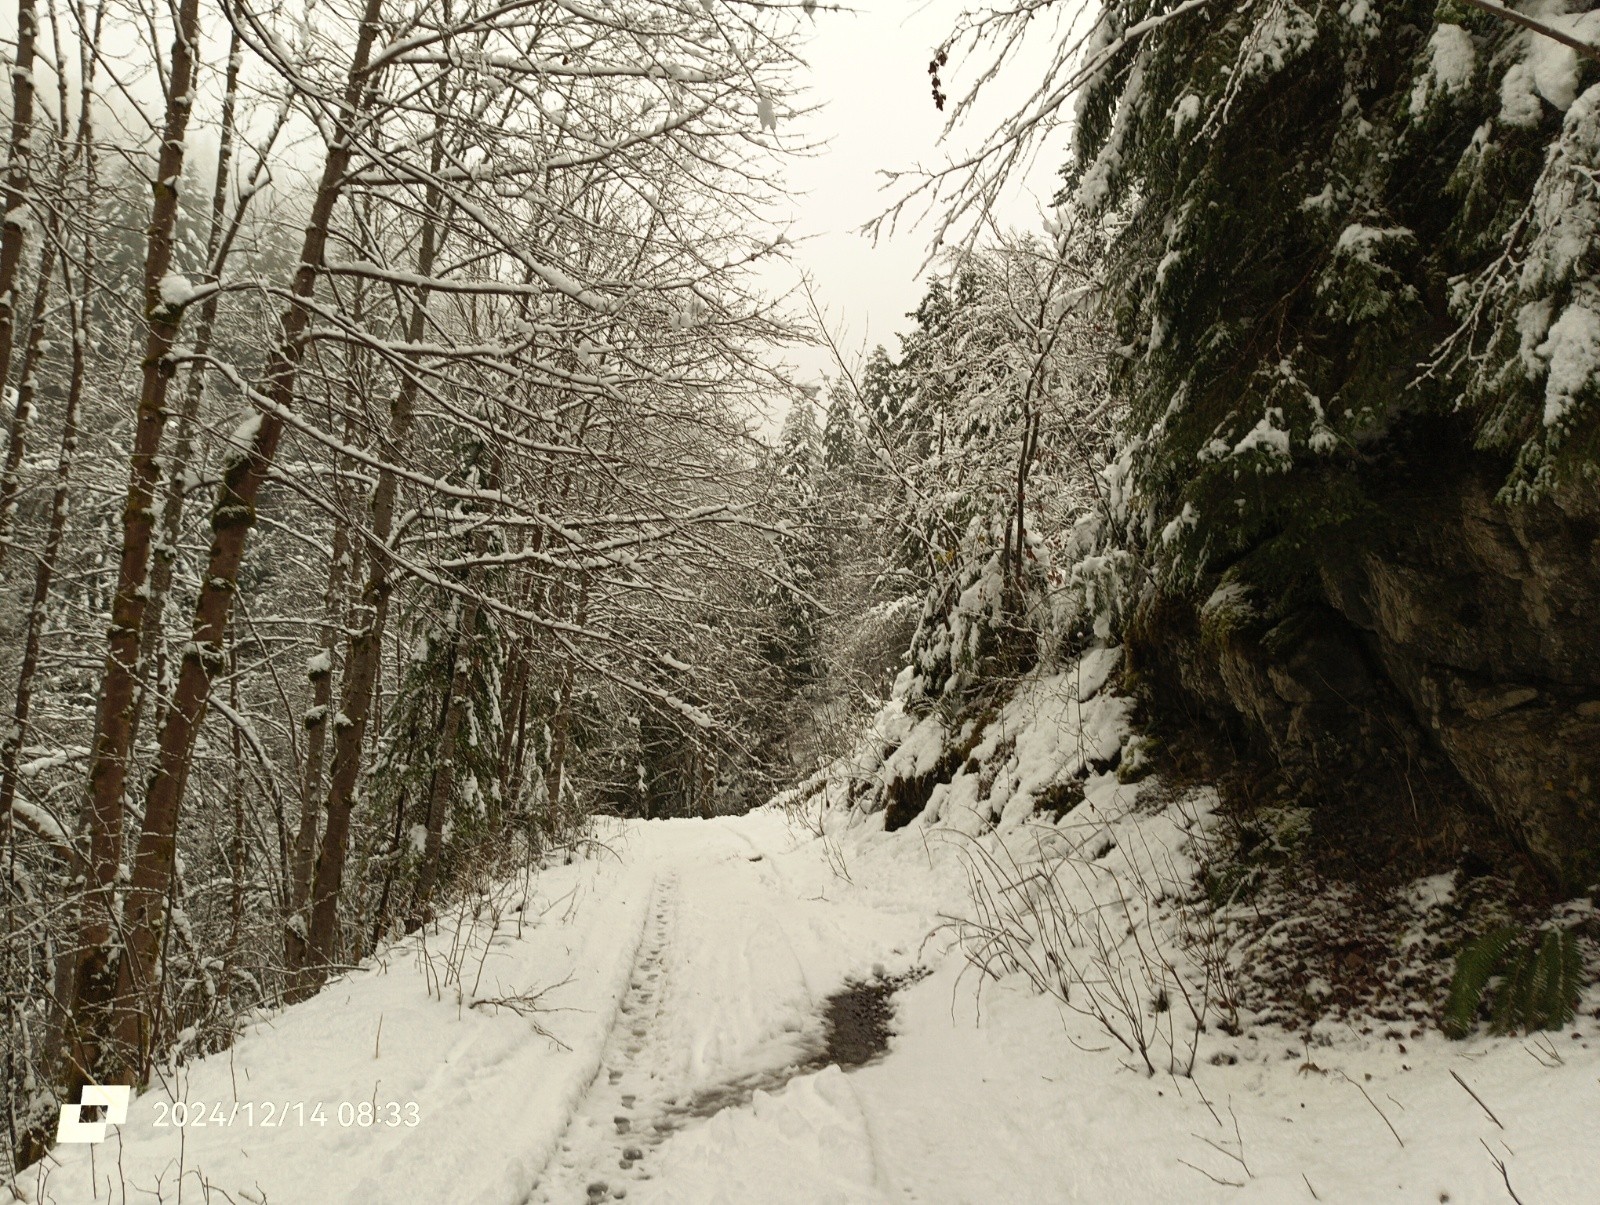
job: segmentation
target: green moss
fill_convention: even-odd
[[[1142,781],[1154,771],[1156,759],[1161,749],[1161,742],[1156,738],[1143,733],[1131,738],[1123,749],[1121,760],[1117,768],[1117,778],[1120,783],[1129,784]]]

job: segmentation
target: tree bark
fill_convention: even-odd
[[[343,627],[350,549],[349,531],[342,517],[336,519],[324,603],[326,626],[322,649],[308,671],[313,701],[303,720],[307,736],[307,753],[301,785],[301,813],[292,853],[289,919],[284,931],[286,969],[293,980],[305,965],[309,918],[305,913],[309,899],[319,823],[323,770],[332,702],[333,657],[337,631]],[[352,433],[347,424],[347,437]]]
[[[334,208],[342,193],[352,155],[353,128],[366,105],[370,86],[368,65],[379,30],[382,0],[367,0],[342,102],[340,118],[314,198],[292,286],[292,300],[281,316],[278,338],[265,368],[266,412],[260,415],[248,446],[226,466],[211,521],[213,536],[202,586],[195,607],[191,639],[184,651],[172,699],[159,730],[155,771],[146,792],[144,823],[134,856],[123,914],[125,949],[117,967],[111,1035],[119,1046],[117,1073],[141,1083],[148,1071],[159,992],[157,961],[173,870],[179,815],[196,736],[205,711],[212,680],[220,668],[231,605],[260,490],[272,468],[284,426],[283,412],[292,408],[310,320],[309,307],[325,252]],[[131,703],[133,675],[121,670],[129,685],[119,697],[125,717]],[[118,626],[126,631],[136,653],[139,624]],[[114,712],[106,718],[126,729],[127,721]],[[146,546],[151,522],[143,520]],[[117,761],[117,786],[121,786],[121,762]],[[188,13],[196,0],[183,0]]]
[[[72,365],[46,540],[37,565],[27,617],[18,682],[10,725],[0,752],[0,816],[7,825],[17,789],[18,764],[30,715],[34,681],[38,667],[48,598],[65,533],[72,469],[78,441],[78,421],[86,375],[86,298],[72,296],[70,303],[72,315]]]
[[[443,829],[455,783],[455,754],[470,685],[470,661],[469,642],[477,620],[476,599],[469,597],[461,603],[460,618],[454,638],[453,672],[450,677],[444,715],[425,823],[424,849],[413,898],[406,924],[406,932],[413,932],[429,920],[432,901],[439,881],[443,847]]]
[[[197,362],[190,367],[179,409],[172,455],[165,462],[167,489],[157,538],[153,545],[146,606],[141,631],[139,661],[140,680],[128,744],[133,748],[151,691],[160,692],[165,676],[165,658],[160,638],[177,555],[185,501],[184,477],[194,453],[195,430],[205,390],[205,367]],[[243,57],[238,31],[232,34],[220,124],[218,149],[205,258],[207,283],[219,280],[227,250],[223,247],[225,211],[233,157],[237,87]],[[195,356],[205,356],[211,349],[221,294],[212,293],[201,304],[192,347]]]
[[[7,381],[14,344],[17,289],[28,229],[32,170],[30,151],[35,93],[34,76],[37,40],[37,16],[35,0],[17,0],[17,54],[10,73],[12,82],[12,119],[4,186],[4,217],[0,232],[0,387]],[[27,420],[19,407],[12,417],[11,446],[7,454],[7,465],[21,461],[21,430]]]
[[[38,258],[37,282],[33,294],[28,332],[16,387],[16,402],[5,463],[0,472],[0,564],[4,563],[10,548],[20,485],[20,468],[25,449],[28,425],[32,422],[37,391],[37,373],[42,354],[46,329],[46,314],[57,253],[56,237],[59,233],[59,223],[52,215],[50,236],[45,239]]]
[[[381,471],[371,502],[371,538],[367,574],[358,611],[365,623],[352,635],[346,652],[340,710],[334,725],[334,749],[323,816],[324,829],[315,867],[305,965],[290,985],[290,999],[305,998],[324,984],[332,968],[338,940],[338,904],[346,862],[350,820],[368,723],[372,714],[392,582],[387,548],[392,532],[399,483],[394,473]],[[410,436],[419,388],[415,375],[404,375],[392,400],[386,452],[395,458]],[[438,252],[441,190],[431,184],[427,190],[415,275],[425,278],[432,273]],[[427,330],[427,292],[423,288],[415,298],[407,327],[407,343],[419,342]],[[442,139],[437,131],[431,154],[433,172],[436,176],[443,157]]]
[[[147,233],[143,299],[148,325],[123,521],[122,549],[89,772],[87,816],[90,845],[80,943],[83,952],[72,997],[77,1048],[72,1052],[78,1072],[113,1082],[131,1070],[127,1051],[112,1054],[105,1046],[119,978],[128,968],[113,953],[113,932],[116,924],[114,886],[122,856],[122,811],[138,674],[137,664],[154,515],[152,507],[171,367],[169,360],[182,312],[162,299],[162,284],[172,265],[178,214],[177,184],[182,174],[198,46],[199,0],[181,0],[172,54],[168,102],[154,188],[154,203]]]

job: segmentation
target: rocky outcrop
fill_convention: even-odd
[[[1495,501],[1492,479],[1480,469],[1456,476],[1448,486],[1409,496],[1409,523],[1395,525],[1385,544],[1328,562],[1321,576],[1331,604],[1367,637],[1386,675],[1477,797],[1565,888],[1586,888],[1600,873],[1600,491],[1589,485],[1573,487],[1538,503],[1506,505]]]
[[[1270,758],[1303,792],[1355,808],[1373,822],[1410,823],[1445,849],[1456,839],[1446,798],[1467,792],[1563,891],[1583,890],[1600,878],[1600,490],[1582,484],[1541,502],[1507,505],[1495,500],[1495,467],[1447,454],[1420,472],[1397,476],[1379,502],[1386,522],[1323,550],[1319,576],[1324,599],[1268,628],[1242,592],[1223,587],[1201,606],[1168,596],[1151,596],[1140,606],[1128,632],[1130,655],[1146,696],[1172,717],[1187,714]]]

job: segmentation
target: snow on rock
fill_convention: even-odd
[[[1254,608],[1249,599],[1249,589],[1239,581],[1225,580],[1217,586],[1201,607],[1200,613],[1202,618],[1221,617],[1231,615],[1254,615]]]

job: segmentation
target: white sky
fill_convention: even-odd
[[[886,207],[889,197],[879,170],[937,164],[976,139],[975,130],[957,130],[948,149],[939,140],[945,117],[934,105],[926,66],[967,0],[854,0],[856,12],[817,11],[814,37],[801,51],[811,70],[800,75],[811,103],[823,106],[793,131],[829,143],[816,157],[789,165],[785,172],[795,195],[796,238],[807,239],[795,248],[792,266],[770,271],[768,288],[779,291],[791,287],[802,270],[812,277],[830,326],[847,356],[883,344],[897,352],[895,333],[909,325],[903,315],[915,308],[924,288],[917,274],[931,237],[928,225],[901,228],[893,238],[874,244],[856,229]],[[1034,228],[1056,185],[1066,148],[1058,144],[1048,147],[1024,182],[1020,181],[998,215],[1002,226]],[[800,348],[787,355],[808,381],[835,374],[830,355],[825,349]],[[1019,64],[1001,78],[1017,80],[1017,102],[1029,93],[1027,64]],[[1007,97],[997,93],[981,112],[991,115],[1005,105]],[[955,93],[964,82],[945,73],[944,92]]]

